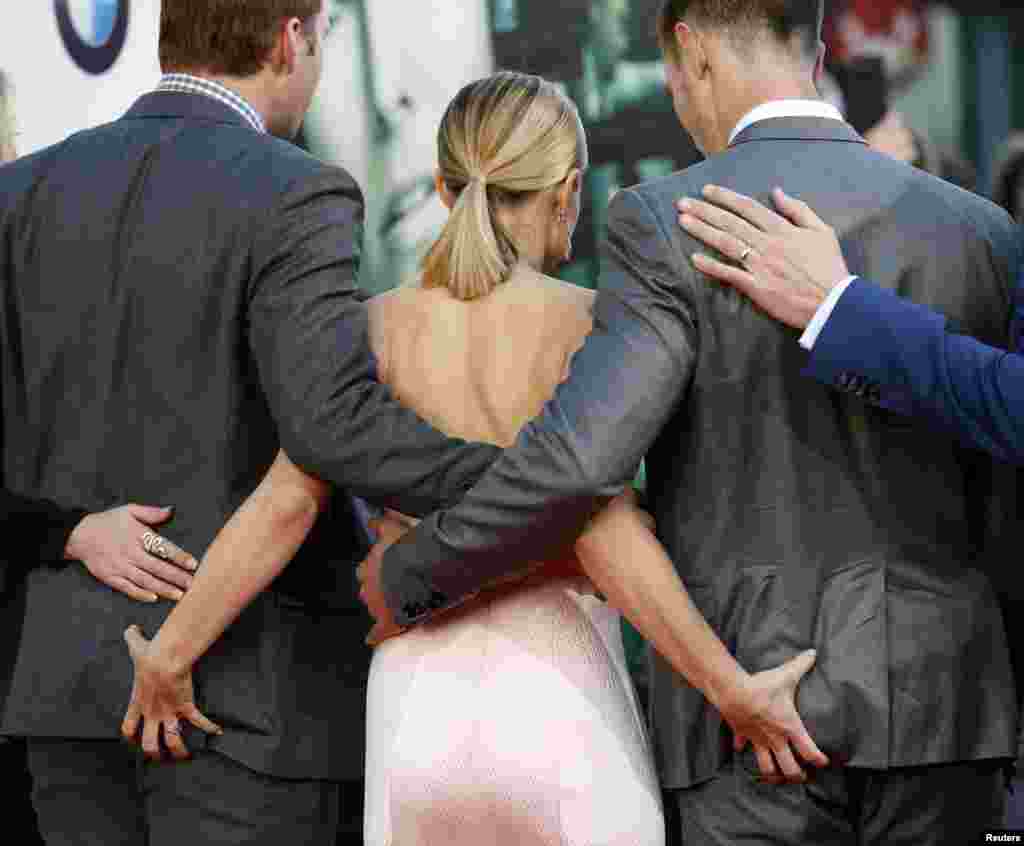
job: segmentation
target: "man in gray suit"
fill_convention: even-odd
[[[763,197],[780,183],[812,204],[841,235],[856,271],[959,319],[970,333],[1000,345],[1006,341],[1014,236],[1011,220],[988,203],[874,152],[816,93],[814,80],[821,67],[821,0],[667,0],[659,24],[669,84],[680,120],[709,158],[684,172],[619,192],[612,202],[593,332],[552,402],[456,508],[433,515],[387,551],[378,545],[364,568],[364,598],[384,632],[424,621],[576,537],[599,505],[622,490],[646,454],[649,498],[660,536],[698,606],[749,672],[776,665],[811,647],[818,661],[798,690],[798,709],[809,732],[833,763],[803,783],[766,787],[757,771],[795,776],[793,751],[780,742],[770,750],[736,752],[717,712],[653,654],[650,719],[662,778],[687,843],[965,844],[1003,818],[1005,765],[1015,755],[1018,713],[1001,611],[986,566],[999,558],[990,527],[1004,503],[994,494],[996,472],[986,458],[962,452],[948,437],[906,424],[873,406],[865,387],[839,392],[802,377],[806,356],[789,331],[695,269],[689,257],[703,247],[677,225],[676,202],[712,182]]]
[[[121,118],[0,168],[0,364],[3,481],[13,493],[99,511],[133,499],[176,505],[174,522],[161,532],[188,550],[201,551],[262,478],[282,445],[298,464],[337,485],[336,497],[287,572],[252,604],[196,671],[197,703],[224,732],[188,741],[194,756],[187,767],[150,764],[118,735],[132,683],[124,630],[135,623],[151,636],[169,612],[170,603],[139,604],[76,568],[33,568],[0,611],[0,642],[16,655],[0,667],[0,734],[26,737],[40,827],[49,844],[335,844],[340,793],[358,799],[363,762],[367,619],[355,593],[354,568],[367,549],[349,492],[415,515],[452,505],[493,458],[496,448],[449,440],[401,407],[373,377],[362,294],[356,284],[363,214],[361,191],[346,172],[319,162],[288,142],[299,127],[319,79],[327,16],[322,0],[162,0],[160,54],[166,76]],[[161,738],[169,751],[185,748],[175,726]],[[359,812],[343,806],[341,814],[356,817],[351,842],[361,842]],[[4,556],[14,555],[17,539],[9,537]]]

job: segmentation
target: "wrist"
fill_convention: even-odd
[[[816,285],[814,289],[813,293],[809,294],[803,305],[803,309],[800,318],[801,325],[796,328],[805,329],[810,326],[829,298],[831,289],[826,289]]]
[[[750,691],[751,675],[744,670],[739,664],[735,663],[729,670],[718,674],[710,679],[705,692],[708,701],[722,714],[731,714],[750,698]]]
[[[177,676],[189,673],[199,657],[189,639],[184,637],[176,637],[173,633],[161,628],[153,640],[151,646],[151,656],[157,664],[171,674]]]
[[[68,536],[62,552],[62,559],[84,561],[87,557],[87,537],[93,515],[85,514],[72,529]]]

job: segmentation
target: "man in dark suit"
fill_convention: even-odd
[[[778,767],[791,778],[796,761],[785,743],[768,753],[734,752],[717,713],[653,655],[650,715],[661,777],[681,816],[683,841],[703,844],[770,843],[894,844],[965,843],[1003,818],[1005,765],[1016,753],[1017,707],[1005,634],[994,589],[982,568],[991,553],[988,514],[996,511],[989,461],[960,451],[944,435],[902,426],[858,395],[836,393],[802,376],[805,355],[789,333],[735,292],[705,279],[689,261],[698,244],[676,224],[676,202],[714,181],[761,196],[779,181],[800,190],[844,236],[861,272],[943,308],[992,343],[1005,342],[1014,235],[1008,220],[987,203],[875,152],[817,96],[813,80],[822,63],[820,0],[667,0],[659,26],[669,84],[680,120],[710,159],[683,172],[620,192],[613,200],[593,331],[552,402],[456,508],[432,516],[388,550],[376,547],[364,569],[363,596],[384,629],[418,623],[574,538],[600,502],[621,491],[646,453],[648,494],[659,532],[694,600],[748,671],[758,671],[815,647],[818,661],[799,686],[798,707],[807,729],[834,764],[804,783],[767,788],[756,773]],[[972,281],[937,286],[936,279]]]
[[[860,392],[880,407],[952,434],[969,447],[987,452],[1002,462],[1024,464],[1024,288],[1017,283],[1010,335],[1013,352],[984,343],[962,332],[946,315],[850,274],[836,233],[808,206],[777,189],[774,198],[782,217],[752,198],[711,185],[704,191],[712,203],[690,202],[684,225],[691,233],[726,256],[736,256],[753,247],[742,267],[708,258],[703,271],[747,295],[769,315],[803,332],[800,342],[810,353],[806,374],[840,390]],[[1013,659],[1019,702],[1024,696],[1024,621],[1013,607],[1019,600],[1017,569],[1003,564],[992,576],[1004,604],[1004,620]],[[1017,791],[1007,810],[1009,825],[1019,828],[1023,815]],[[1006,547],[1019,539],[1020,525],[1007,526]]]
[[[356,287],[363,205],[359,189],[346,173],[318,162],[290,144],[318,82],[327,16],[320,0],[163,0],[160,38],[161,63],[169,75],[117,122],[84,132],[0,169],[0,339],[4,480],[15,493],[97,511],[130,500],[173,503],[176,518],[162,533],[185,548],[199,553],[261,479],[282,445],[296,463],[339,486],[329,512],[283,577],[257,599],[206,658],[195,676],[199,702],[224,733],[190,739],[195,758],[186,766],[148,764],[117,736],[131,687],[131,665],[121,634],[134,622],[150,635],[169,612],[169,603],[141,605],[97,582],[82,568],[32,569],[4,611],[5,638],[19,644],[10,677],[5,679],[0,734],[25,737],[42,833],[51,844],[261,843],[334,844],[339,793],[361,779],[367,621],[355,595],[354,566],[366,549],[348,492],[418,515],[455,503],[497,451],[446,439],[396,403],[373,378],[362,295]]]

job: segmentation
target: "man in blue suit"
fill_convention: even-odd
[[[773,195],[781,216],[750,197],[708,185],[701,200],[680,201],[680,225],[730,261],[696,255],[693,262],[700,271],[739,290],[774,318],[804,332],[799,344],[810,351],[808,374],[827,384],[860,395],[871,404],[931,423],[1005,462],[1024,465],[1024,264],[1020,284],[1014,295],[1013,352],[991,347],[963,334],[940,313],[851,275],[836,234],[808,206],[777,189]]]

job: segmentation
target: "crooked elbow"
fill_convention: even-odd
[[[326,496],[322,496],[315,492],[295,487],[270,491],[265,499],[264,509],[268,527],[274,537],[303,537],[310,532],[326,505]]]

